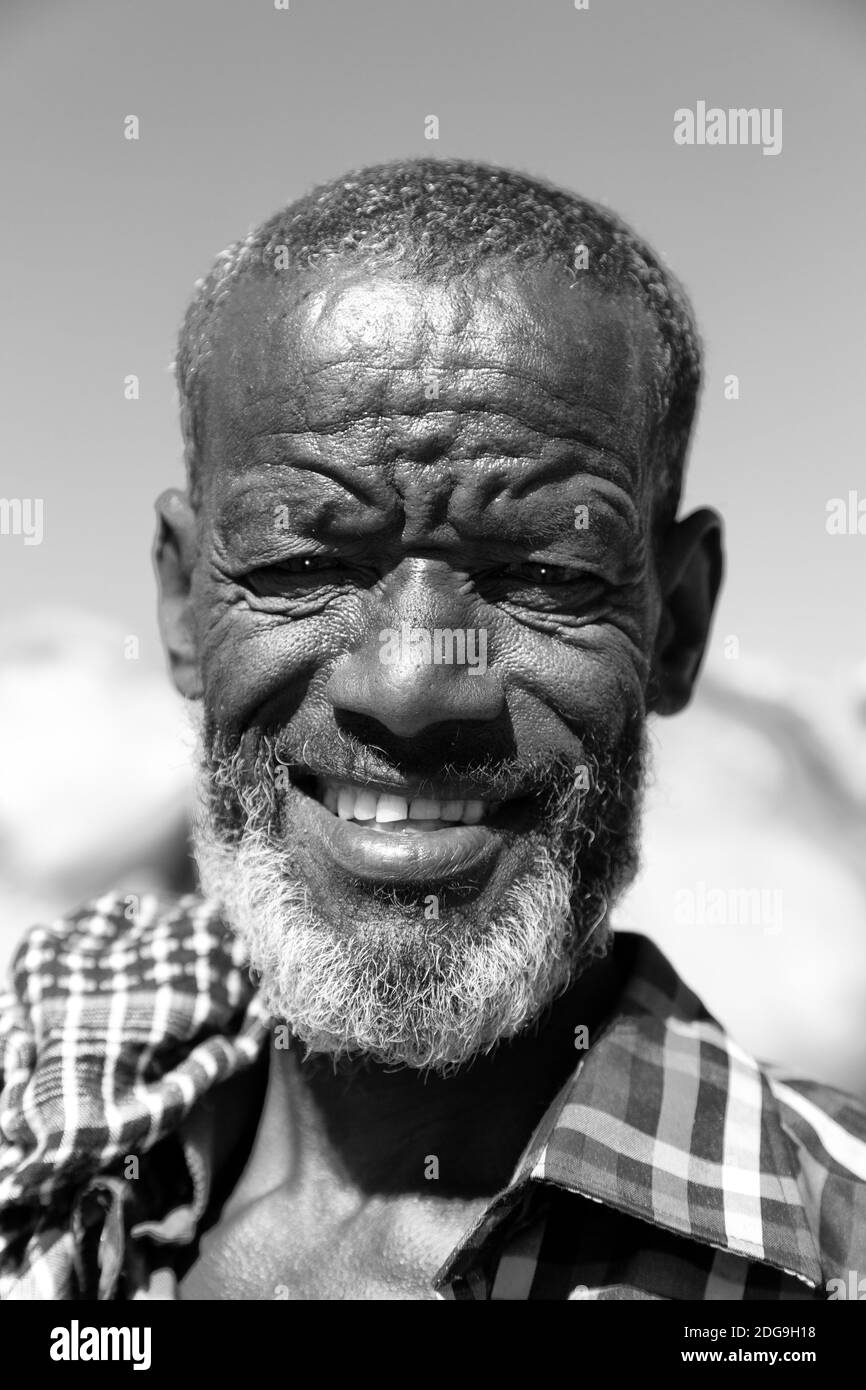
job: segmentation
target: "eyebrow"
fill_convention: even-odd
[[[219,508],[220,524],[236,525],[240,510],[256,515],[278,503],[296,509],[310,527],[318,524],[315,518],[329,516],[344,526],[349,518],[362,530],[361,517],[368,510],[388,514],[402,496],[401,487],[388,465],[359,469],[354,462],[326,457],[309,469],[266,467],[261,471],[248,470],[229,480]],[[525,459],[525,467],[513,468],[510,460],[502,459],[497,469],[479,471],[474,479],[482,514],[493,499],[506,493],[516,506],[535,507],[531,495],[557,489],[564,502],[602,501],[612,516],[631,521],[640,507],[634,475],[618,460],[581,459],[569,442],[565,442],[554,452]],[[453,458],[442,461],[443,469],[439,492],[453,493],[457,487],[473,488],[472,469],[461,478],[454,477]]]

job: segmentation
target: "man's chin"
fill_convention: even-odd
[[[582,749],[581,768],[589,770],[588,787],[569,762],[550,760],[474,767],[474,786],[488,785],[490,813],[479,855],[462,836],[456,858],[424,849],[441,831],[431,826],[419,854],[400,843],[392,876],[389,840],[411,835],[412,827],[396,828],[393,835],[357,834],[348,851],[334,828],[340,817],[303,787],[302,766],[326,765],[336,755],[327,740],[311,741],[283,730],[234,738],[207,727],[202,740],[196,849],[203,888],[245,946],[265,1004],[313,1053],[449,1072],[530,1027],[587,966],[605,952],[610,938],[606,911],[635,869],[638,794],[642,783],[643,725],[635,718],[614,748]],[[349,784],[365,772],[365,749],[343,739],[340,750]],[[505,785],[526,788],[517,820],[499,814],[496,793]]]
[[[357,884],[323,898],[307,877],[288,871],[292,857],[263,830],[247,832],[236,845],[226,845],[211,829],[198,828],[196,850],[204,893],[221,904],[228,922],[245,946],[265,1004],[275,1019],[284,1020],[309,1051],[337,1058],[365,1057],[381,1064],[449,1072],[528,1028],[589,962],[605,952],[608,937],[603,904],[590,921],[574,922],[571,872],[538,843],[528,865],[509,881],[490,881],[480,889],[460,886]]]
[[[509,911],[510,898],[533,876],[535,865],[552,861],[551,841],[537,828],[502,837],[487,861],[461,876],[425,877],[420,871],[409,878],[361,877],[313,852],[309,843],[295,833],[282,839],[283,872],[303,883],[313,916],[329,930],[350,935],[377,933],[384,938],[391,934],[396,944],[437,933],[445,938],[448,934],[473,931],[480,936],[490,930],[498,918]]]

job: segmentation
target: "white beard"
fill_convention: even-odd
[[[606,954],[611,938],[605,903],[577,925],[573,913],[574,857],[567,847],[576,804],[573,795],[534,852],[532,864],[504,893],[501,907],[481,924],[468,912],[427,919],[419,908],[378,900],[367,920],[333,921],[317,909],[305,882],[292,872],[288,849],[266,824],[265,804],[273,789],[244,794],[246,822],[237,840],[223,834],[210,807],[207,776],[202,772],[194,847],[204,894],[220,906],[226,921],[245,946],[265,1006],[313,1053],[339,1058],[364,1057],[387,1066],[405,1066],[447,1073],[528,1028],[592,961]],[[231,780],[231,768],[223,763],[220,776]]]

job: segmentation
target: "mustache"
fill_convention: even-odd
[[[576,753],[521,754],[514,752],[495,758],[489,753],[457,764],[440,760],[435,771],[440,785],[450,779],[480,800],[495,801],[534,797],[539,825],[570,827],[573,850],[591,858],[601,853],[610,838],[624,834],[641,796],[645,775],[644,722],[632,717],[613,745],[587,734]],[[412,774],[414,785],[419,786],[417,767],[398,763],[346,730],[324,730],[301,734],[285,726],[271,729],[256,726],[241,733],[221,729],[207,720],[200,730],[200,809],[231,842],[237,840],[254,824],[277,832],[289,784],[304,791],[303,780],[318,775],[340,781],[395,781]]]
[[[460,785],[466,795],[489,801],[502,801],[543,794],[570,791],[576,784],[588,793],[603,782],[630,780],[630,771],[638,772],[637,742],[630,731],[612,749],[587,736],[575,752],[520,753],[514,749],[477,752],[478,737],[474,756],[450,757],[447,739],[431,748],[429,739],[373,744],[342,728],[299,734],[289,728],[253,728],[241,734],[228,733],[211,722],[205,725],[203,743],[205,771],[217,776],[231,766],[233,780],[242,779],[246,767],[253,782],[277,783],[318,776],[339,782],[398,783],[410,780],[418,795],[433,795],[444,785]]]

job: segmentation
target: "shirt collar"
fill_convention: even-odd
[[[822,1268],[798,1180],[798,1168],[769,1083],[758,1064],[733,1042],[676,974],[659,950],[646,939],[623,931],[615,936],[615,955],[625,982],[617,1007],[547,1111],[519,1163],[511,1183],[437,1275],[438,1288],[467,1266],[463,1256],[479,1249],[524,1198],[529,1184],[548,1184],[598,1202],[692,1240],[783,1270],[816,1286],[822,1282]]]

